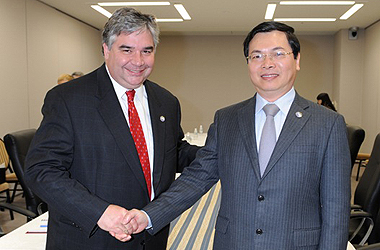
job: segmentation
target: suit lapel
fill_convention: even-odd
[[[98,108],[99,112],[104,121],[115,140],[126,161],[139,181],[142,188],[145,189],[148,197],[148,193],[143,173],[141,169],[141,163],[140,163],[133,139],[118,100],[113,88],[112,83],[105,69],[104,63],[103,66],[97,70],[98,90],[97,96],[101,102]]]
[[[295,98],[286,118],[286,119],[277,142],[275,148],[269,161],[263,177],[264,178],[268,173],[275,165],[280,158],[285,152],[305,125],[310,117],[310,113],[307,112],[308,104],[303,98],[296,94]]]
[[[260,180],[260,173],[257,150],[257,146],[255,128],[255,113],[256,99],[256,95],[250,99],[247,105],[242,108],[238,111],[238,115],[239,129],[241,133],[243,142],[252,165],[257,178]]]
[[[145,83],[146,92],[148,97],[149,109],[151,120],[152,129],[154,144],[154,152],[153,175],[153,185],[156,191],[160,181],[164,159],[165,149],[165,134],[166,122],[166,113],[157,95],[157,93],[154,89],[151,82],[147,80]]]

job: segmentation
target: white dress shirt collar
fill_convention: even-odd
[[[271,102],[273,103],[277,105],[282,113],[286,116],[287,115],[294,100],[295,96],[295,91],[293,86],[290,91],[289,91],[284,95],[278,99],[274,102]],[[256,105],[255,114],[256,114],[261,111],[264,106],[269,103],[270,103],[262,97],[257,93],[256,98]]]
[[[132,90],[124,87],[118,83],[117,83],[115,79],[112,78],[111,73],[110,75],[107,65],[106,68],[108,74],[110,78],[114,88],[117,96],[119,100],[122,99],[123,95],[125,95],[126,91]],[[135,98],[136,98],[141,101],[142,101],[144,97],[147,98],[147,94],[146,93],[144,84],[141,84],[140,87],[135,89]]]

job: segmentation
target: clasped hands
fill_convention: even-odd
[[[149,222],[146,214],[136,209],[128,210],[122,207],[115,205],[109,205],[98,221],[97,223],[100,228],[104,230],[109,232],[112,236],[121,241],[124,242],[128,241],[132,239],[132,234],[138,233],[142,231],[147,227]]]

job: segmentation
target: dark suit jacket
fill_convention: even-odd
[[[210,127],[205,147],[199,150],[196,158],[193,162],[172,185],[168,191],[164,193],[154,202],[147,205],[144,209],[149,215],[152,221],[152,233],[154,233],[187,208],[220,179],[222,196],[220,208],[215,228],[214,249],[280,250],[345,250],[348,239],[348,226],[350,207],[350,157],[344,120],[341,115],[309,101],[297,95],[290,109],[270,160],[262,178],[260,174],[255,134],[255,97],[216,112],[214,123]]]
[[[34,138],[26,160],[26,178],[33,191],[49,204],[49,221],[47,243],[47,249],[92,249],[142,249],[145,243],[147,249],[165,249],[168,232],[168,226],[156,237],[152,237],[148,234],[142,233],[134,236],[131,242],[121,243],[96,226],[98,220],[109,204],[116,204],[128,209],[144,207],[149,201],[147,188],[132,136],[109,77],[103,65],[92,73],[65,84],[58,85],[47,93],[42,111],[44,118]],[[144,84],[147,92],[154,140],[153,184],[156,197],[166,190],[174,180],[176,171],[181,169],[192,161],[198,148],[183,141],[183,132],[180,125],[180,106],[178,100],[171,93],[154,83],[147,80]]]

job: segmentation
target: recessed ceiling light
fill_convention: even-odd
[[[287,22],[294,22],[298,21],[305,22],[331,22],[336,21],[336,18],[275,18],[274,21]]]
[[[280,1],[280,5],[351,5],[355,4],[355,1]]]
[[[265,17],[265,19],[271,19],[273,18],[276,7],[276,4],[268,4],[267,7]]]
[[[350,17],[362,7],[363,7],[364,4],[356,4],[350,8],[347,12],[340,17],[341,20],[346,20]]]
[[[190,16],[182,4],[174,4],[174,6],[180,14],[184,20],[191,20],[191,17]]]
[[[98,5],[90,5],[92,6],[90,7],[94,9],[108,18],[110,18],[112,14],[100,6]]]
[[[101,2],[97,4],[101,6],[163,6],[170,5],[170,2]]]

